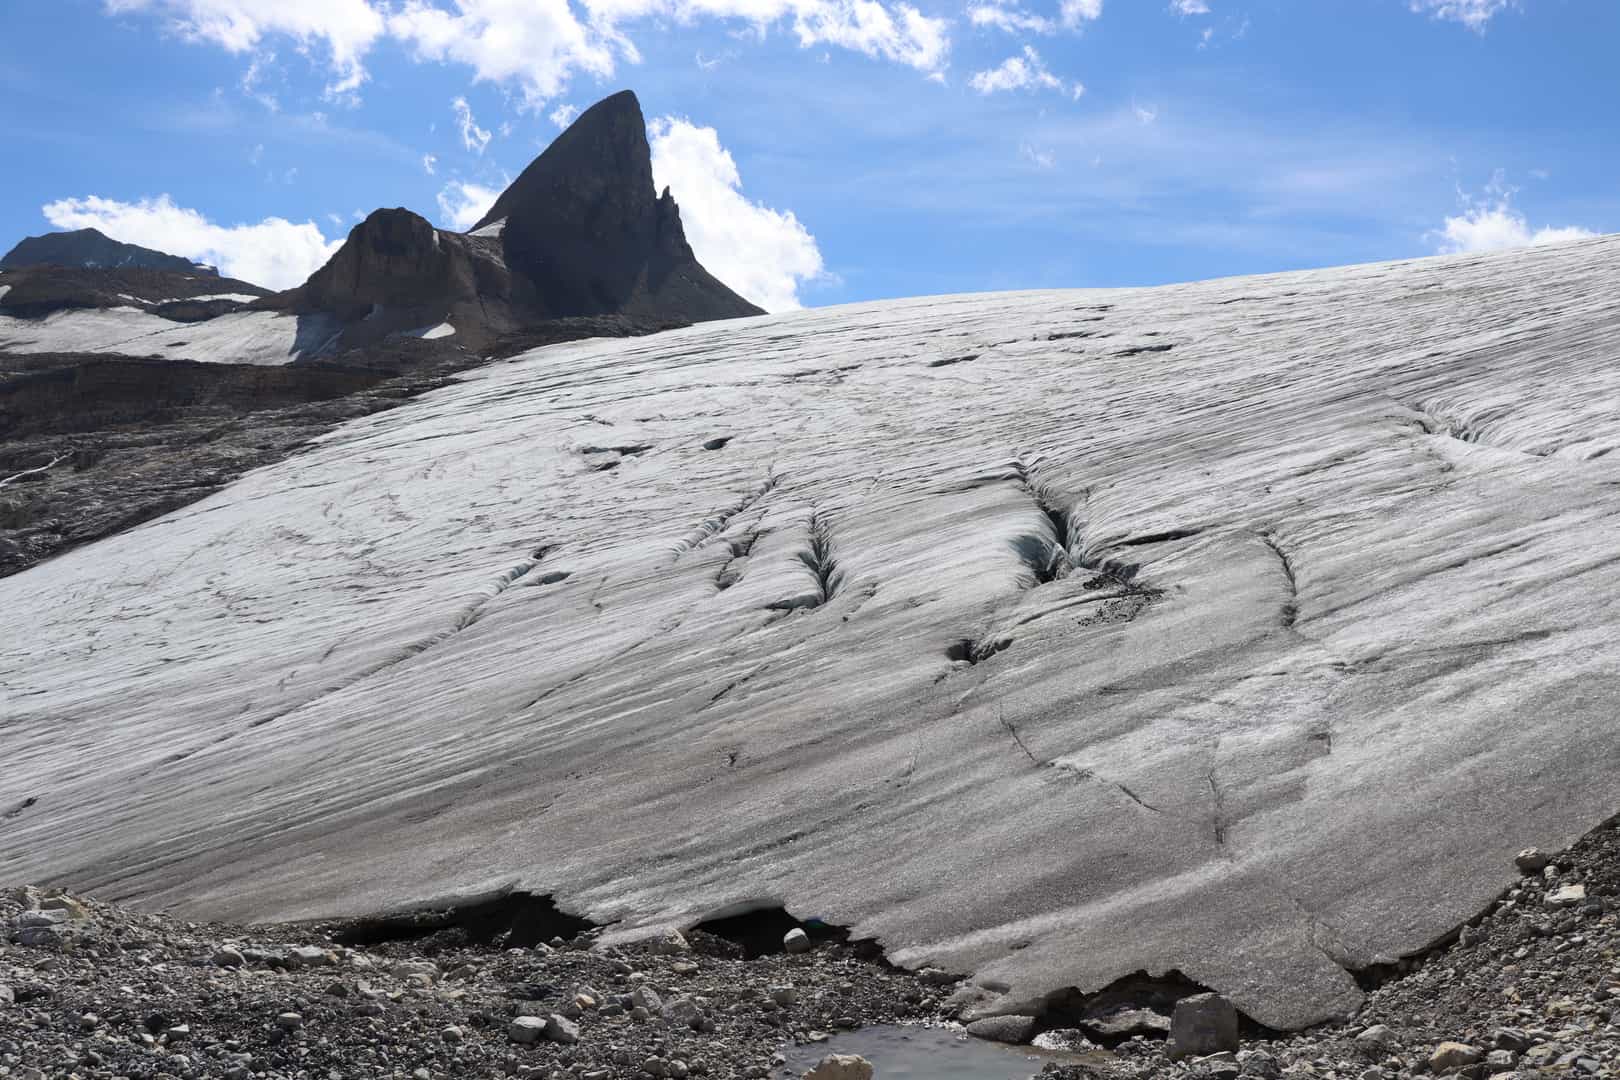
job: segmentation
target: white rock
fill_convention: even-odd
[[[794,928],[786,933],[783,940],[784,947],[788,953],[793,954],[808,952],[812,947],[812,943],[805,931],[799,928]]]
[[[872,1064],[859,1055],[834,1054],[826,1056],[813,1068],[803,1074],[803,1080],[872,1080],[874,1073]]]
[[[1587,893],[1585,886],[1581,884],[1570,884],[1562,887],[1554,891],[1547,896],[1547,903],[1552,906],[1559,907],[1567,907],[1578,906],[1586,901]]]

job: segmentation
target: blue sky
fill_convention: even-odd
[[[773,308],[942,292],[1157,283],[1495,247],[1620,230],[1620,77],[1610,54],[1620,38],[1620,4],[1603,0],[955,0],[503,0],[10,0],[0,41],[0,132],[8,148],[0,213],[0,248],[27,234],[93,223],[116,236],[212,261],[273,286],[297,283],[371,208],[405,205],[448,227],[467,220],[556,135],[567,113],[625,86],[636,90],[654,130],[655,172],[673,186],[699,257],[743,292]]]

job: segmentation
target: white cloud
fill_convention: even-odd
[[[995,28],[1010,33],[1026,33],[1049,34],[1056,32],[1057,25],[1050,19],[1029,12],[1024,9],[995,2],[972,4],[967,9],[969,21],[974,26]]]
[[[222,274],[279,290],[301,284],[330,257],[342,241],[328,241],[314,222],[298,224],[274,216],[257,223],[226,226],[214,224],[198,211],[179,207],[166,195],[131,203],[97,197],[62,199],[41,208],[48,221],[62,229],[96,228],[114,239],[160,250],[219,267]]]
[[[463,97],[456,97],[451,104],[456,116],[464,148],[482,155],[492,137],[490,131],[480,128],[476,123],[467,100]]]
[[[565,103],[557,106],[549,115],[549,119],[560,129],[565,129],[572,124],[581,111],[576,105]]]
[[[664,117],[649,124],[653,173],[658,187],[670,187],[679,205],[686,234],[700,262],[720,280],[757,305],[775,311],[800,307],[798,289],[803,283],[823,276],[823,262],[815,239],[791,211],[778,211],[749,200],[742,193],[740,176],[733,158],[720,143],[715,128],[697,126],[684,119]]]
[[[469,229],[488,212],[503,190],[463,181],[451,181],[435,196],[440,212],[440,223],[460,232]]]
[[[165,16],[171,28],[187,38],[212,42],[234,53],[253,53],[268,34],[290,35],[305,51],[322,44],[327,52],[336,81],[327,87],[332,95],[345,95],[357,90],[367,77],[362,59],[386,28],[380,6],[368,0],[106,0],[106,10],[112,14],[149,12]],[[248,88],[257,80],[256,65],[250,66]]]
[[[1060,7],[1060,16],[1064,25],[1072,28],[1080,26],[1083,22],[1100,19],[1102,14],[1103,0],[1062,0]]]
[[[437,156],[430,153],[422,156],[421,163],[426,174],[430,176],[435,175],[436,172]]]
[[[1461,213],[1446,218],[1443,227],[1430,234],[1441,254],[1473,253],[1568,242],[1593,237],[1596,233],[1578,226],[1532,228],[1526,216],[1511,204],[1517,189],[1505,185],[1502,174],[1497,173],[1481,198],[1461,195]]]
[[[1411,8],[1414,13],[1427,14],[1436,19],[1456,21],[1477,32],[1483,33],[1491,19],[1504,11],[1518,6],[1518,0],[1411,0]]]
[[[943,68],[949,50],[948,21],[926,16],[910,4],[897,3],[891,8],[874,0],[789,0],[781,5],[792,12],[794,32],[803,48],[828,43],[873,57],[893,61],[926,73],[937,73]],[[733,14],[747,17],[754,0],[704,0],[721,5],[734,5],[738,10]]]
[[[1067,93],[1077,100],[1084,92],[1084,86],[1077,82],[1070,84],[1050,72],[1034,48],[1026,45],[1021,54],[1010,57],[995,68],[974,73],[968,80],[973,89],[982,95],[1017,90],[1050,90]]]
[[[254,51],[271,35],[290,35],[305,52],[323,45],[336,78],[328,92],[349,100],[366,78],[363,59],[378,40],[387,35],[408,45],[417,60],[458,63],[472,68],[475,79],[517,88],[523,105],[534,110],[562,95],[578,74],[602,80],[612,76],[619,60],[638,64],[641,54],[628,34],[637,22],[660,34],[668,24],[709,19],[744,23],[760,35],[773,24],[786,22],[802,47],[836,46],[933,74],[944,69],[949,51],[949,19],[929,17],[904,0],[580,0],[578,9],[568,0],[105,0],[109,13],[147,13],[165,16],[183,35],[240,53]],[[1065,0],[1065,19],[1073,8],[1077,19],[1100,9],[1101,0]],[[257,56],[248,87],[258,79]]]
[[[1208,15],[1211,10],[1206,0],[1171,0],[1170,8],[1176,14],[1183,16]]]
[[[1019,152],[1021,157],[1036,167],[1044,170],[1055,167],[1056,161],[1055,156],[1051,151],[1042,149],[1026,142],[1020,145]]]
[[[1151,125],[1158,119],[1158,110],[1156,106],[1139,104],[1133,101],[1131,108],[1137,120],[1144,125]]]

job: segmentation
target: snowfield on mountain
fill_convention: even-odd
[[[203,501],[0,582],[7,632],[0,653],[0,880],[59,885],[192,918],[279,920],[391,910],[513,887],[547,894],[623,939],[772,904],[880,939],[893,961],[973,974],[1008,1013],[1070,986],[1092,991],[1137,970],[1184,972],[1263,1024],[1289,1029],[1351,1012],[1363,997],[1353,973],[1423,949],[1483,909],[1513,880],[1515,850],[1562,847],[1617,810],[1620,576],[1620,238],[1522,251],[1131,290],[1060,291],[891,301],[700,325],[651,337],[553,346],[477,370],[398,409],[354,421]]]

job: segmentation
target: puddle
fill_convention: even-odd
[[[879,1080],[910,1078],[914,1080],[1030,1080],[1047,1062],[1072,1063],[1099,1063],[1112,1057],[1099,1051],[1085,1054],[1041,1051],[1029,1046],[1011,1047],[968,1037],[961,1030],[915,1026],[874,1026],[837,1034],[827,1042],[788,1047],[782,1051],[788,1062],[776,1076],[799,1078],[829,1053],[858,1054],[872,1063]]]

